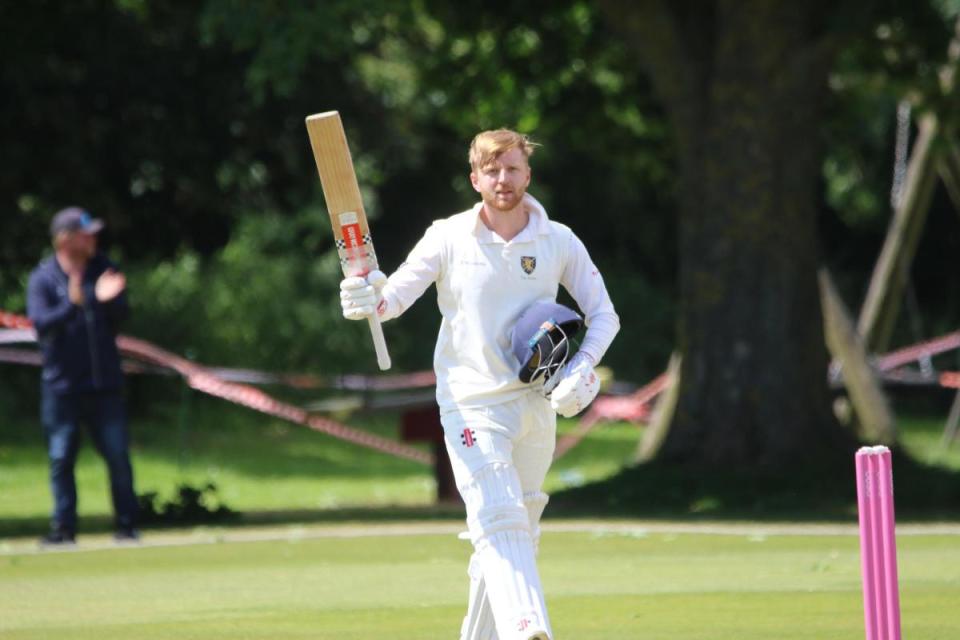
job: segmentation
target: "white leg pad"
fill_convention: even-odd
[[[541,536],[540,521],[543,513],[549,501],[549,495],[540,491],[528,492],[523,494],[523,501],[528,515],[535,552],[539,551],[539,541]]]
[[[481,467],[461,490],[467,509],[467,523],[475,550],[475,557],[484,579],[487,594],[499,637],[503,640],[549,640],[551,633],[538,572],[528,510],[524,503],[517,472],[510,464],[495,463]]]
[[[498,640],[494,619],[487,595],[485,582],[479,565],[479,561],[476,554],[472,554],[468,572],[470,579],[470,590],[468,608],[461,630],[461,640]]]
[[[470,592],[467,612],[461,630],[461,640],[498,640],[493,617],[486,591],[486,587],[476,554],[472,554],[468,571],[470,578]],[[528,514],[535,554],[538,552],[540,533],[540,520],[549,500],[549,495],[541,491],[523,493],[523,502]],[[470,539],[469,532],[463,537]]]

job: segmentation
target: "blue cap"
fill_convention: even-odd
[[[533,305],[523,312],[514,326],[511,340],[513,353],[521,364],[519,377],[522,382],[532,382],[544,374],[544,382],[563,365],[571,353],[569,340],[577,334],[584,324],[583,320],[579,314],[565,306],[555,303],[541,302]]]
[[[102,230],[104,226],[103,220],[92,217],[88,211],[78,207],[70,207],[61,210],[55,214],[51,222],[50,229],[51,236],[54,237],[60,233],[71,232],[80,232],[90,234],[95,234]]]

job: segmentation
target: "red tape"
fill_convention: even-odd
[[[432,371],[383,376],[346,375],[324,379],[313,376],[278,375],[253,370],[203,367],[146,342],[120,335],[117,342],[121,352],[174,371],[185,377],[192,388],[268,414],[282,418],[349,442],[427,464],[433,464],[433,455],[417,449],[346,426],[329,419],[309,414],[303,409],[278,401],[260,390],[235,382],[278,383],[300,388],[324,388],[382,391],[435,386],[436,378]],[[653,401],[668,387],[668,378],[666,372],[628,396],[599,396],[581,419],[576,430],[558,441],[554,457],[559,458],[578,444],[599,422],[620,420],[638,423],[649,418]],[[960,330],[949,334],[880,356],[875,362],[880,372],[890,372],[906,364],[960,347]],[[22,316],[0,311],[0,327],[33,331],[29,319]],[[941,386],[960,389],[960,372],[946,372],[941,374],[938,381]],[[0,349],[0,361],[28,363],[25,354]],[[9,337],[8,342],[24,342],[24,334]]]
[[[876,366],[882,371],[888,371],[909,363],[940,354],[960,347],[960,330],[930,340],[882,355],[877,360]]]
[[[945,372],[941,373],[939,381],[942,386],[950,388],[960,389],[960,372]]]
[[[117,339],[117,345],[122,354],[133,357],[144,362],[175,371],[185,378],[191,387],[202,392],[309,428],[336,438],[398,457],[430,465],[435,461],[431,453],[348,426],[330,419],[310,414],[301,408],[280,401],[260,390],[250,386],[223,380],[206,368],[145,341],[120,334]],[[0,325],[17,329],[28,329],[32,326],[27,318],[0,311]]]

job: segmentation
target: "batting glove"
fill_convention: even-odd
[[[377,307],[383,299],[380,292],[387,281],[386,274],[376,269],[363,277],[358,276],[345,278],[340,284],[341,294],[341,304],[344,318],[351,320],[363,320],[374,315],[377,311]]]
[[[600,388],[600,380],[594,369],[593,364],[589,356],[582,352],[576,354],[563,370],[559,380],[550,393],[550,402],[553,409],[562,416],[568,418],[580,413],[592,402],[599,392]]]

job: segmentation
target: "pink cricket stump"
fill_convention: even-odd
[[[896,554],[895,523],[891,455],[890,450],[883,446],[861,448],[855,455],[856,466],[864,611],[866,640],[901,640],[900,616]]]

